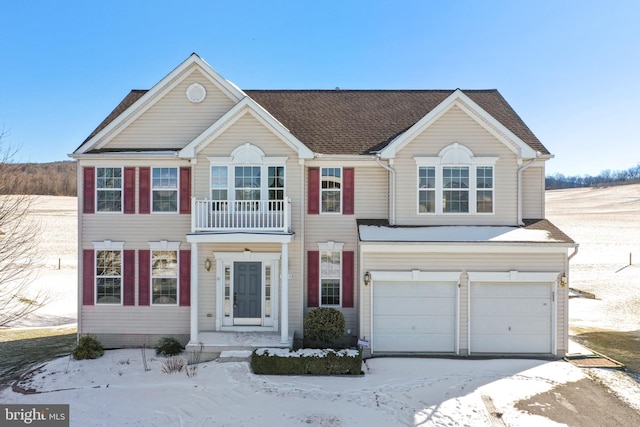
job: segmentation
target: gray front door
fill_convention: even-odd
[[[262,286],[261,281],[261,262],[234,262],[234,318],[241,319],[261,319],[261,290]]]

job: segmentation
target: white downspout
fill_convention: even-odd
[[[526,164],[518,169],[517,176],[517,195],[518,199],[517,214],[517,225],[524,226],[522,215],[522,172],[531,166],[535,161],[535,159],[533,159]]]
[[[379,153],[376,157],[376,161],[378,165],[389,171],[391,176],[390,180],[389,189],[389,207],[390,211],[389,216],[390,216],[389,221],[390,225],[395,225],[396,219],[396,206],[395,183],[395,169],[389,166],[393,164],[393,159],[389,159],[389,165],[383,164],[380,158]]]

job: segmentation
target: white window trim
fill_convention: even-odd
[[[325,242],[318,242],[319,251],[318,270],[318,302],[320,307],[342,307],[343,291],[343,252],[344,243],[329,241]],[[322,304],[322,252],[340,252],[340,271],[338,279],[339,279],[339,300],[338,304]]]
[[[124,211],[124,167],[120,166],[96,166],[94,179],[95,185],[95,203],[94,212],[97,214],[122,214]],[[98,183],[98,169],[121,169],[121,177],[120,200],[120,211],[102,211],[98,210],[98,196],[99,192]],[[107,189],[103,189],[103,191],[110,191]]]
[[[478,157],[474,156],[472,151],[463,145],[455,142],[454,143],[442,149],[437,157],[425,157],[415,156],[414,160],[416,164],[416,214],[422,216],[430,216],[441,215],[454,216],[479,215],[483,216],[488,215],[495,215],[496,207],[495,165],[500,157]],[[444,212],[443,209],[443,169],[446,167],[467,167],[469,170],[469,212]],[[419,204],[420,184],[420,167],[435,167],[435,212],[420,212]],[[492,212],[477,212],[477,195],[479,190],[483,190],[477,187],[477,167],[492,167],[492,180],[493,186],[491,190],[493,194]]]
[[[149,300],[151,306],[159,306],[174,307],[179,305],[180,293],[180,248],[181,242],[162,240],[164,241],[152,241],[148,242],[151,252],[149,258]],[[177,282],[176,289],[177,293],[176,298],[176,303],[172,304],[159,304],[153,303],[153,251],[175,251],[177,256]]]
[[[179,214],[180,210],[180,168],[175,166],[153,166],[151,167],[149,191],[151,213],[154,214],[164,215],[169,214]],[[153,169],[176,169],[177,176],[176,197],[176,211],[155,211],[153,207],[154,205],[154,201],[153,194],[154,190],[153,181]]]
[[[286,200],[287,172],[286,163],[289,157],[268,157],[260,148],[253,144],[247,142],[233,149],[230,157],[207,157],[210,163],[209,172],[209,192],[207,198],[211,198],[212,190],[214,190],[211,185],[212,179],[212,167],[217,166],[227,166],[227,201],[235,201],[235,167],[239,166],[260,167],[260,201],[269,201],[268,172],[268,166],[280,166],[284,168],[285,182],[284,192]]]
[[[93,255],[95,264],[93,269],[94,283],[94,305],[107,306],[123,306],[124,276],[124,242],[107,240],[101,241],[92,242],[94,249],[94,255]],[[102,303],[98,302],[97,281],[98,281],[97,266],[97,251],[109,251],[120,252],[121,265],[120,286],[120,303]]]
[[[342,215],[343,207],[343,196],[344,178],[344,174],[343,167],[339,166],[322,166],[319,171],[320,175],[319,184],[319,213],[322,215]],[[325,190],[328,191],[338,191],[340,195],[339,198],[340,204],[340,208],[338,212],[327,212],[323,211],[322,199],[323,191],[322,185],[323,177],[323,169],[340,169],[340,190]]]

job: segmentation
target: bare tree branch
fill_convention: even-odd
[[[16,148],[4,140],[5,132],[0,130],[0,189],[12,194],[0,196],[0,326],[7,326],[16,321],[23,318],[43,306],[47,300],[50,293],[46,290],[33,290],[30,285],[36,277],[37,265],[40,258],[37,249],[37,245],[40,232],[40,224],[29,217],[28,213],[35,201],[35,196],[22,194],[23,183],[20,175],[16,173],[16,165],[11,162],[17,152]]]

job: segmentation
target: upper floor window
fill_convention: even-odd
[[[96,255],[96,303],[101,304],[120,304],[122,299],[122,250],[97,250]]]
[[[123,179],[122,168],[108,168],[98,167],[96,170],[96,188],[97,210],[99,212],[122,212],[122,197]]]
[[[477,157],[467,148],[455,142],[441,151],[438,157],[414,157],[418,167],[417,210],[419,214],[494,214],[494,166],[498,159],[497,157]]]
[[[236,148],[231,154],[231,157],[211,157],[211,195],[214,210],[276,210],[283,210],[283,204],[285,192],[285,157],[269,157],[258,147],[250,143],[246,143]]]
[[[342,168],[321,168],[321,213],[341,213],[341,205],[342,191],[341,193],[342,181],[341,177],[342,173]]]
[[[178,169],[176,168],[159,167],[159,168],[152,168],[152,206],[153,212],[178,212]]]

